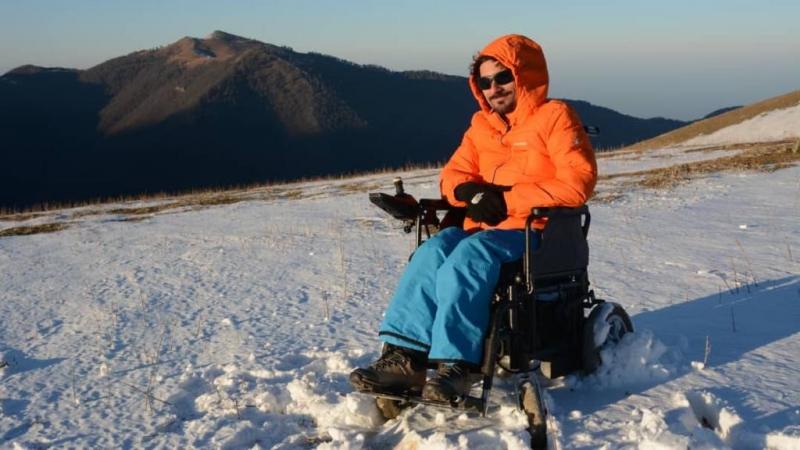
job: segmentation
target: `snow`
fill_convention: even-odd
[[[515,408],[515,389],[508,380],[497,379],[487,418],[423,406],[405,410],[398,419],[384,423],[370,398],[353,392],[347,381],[349,371],[372,361],[378,354],[377,326],[414,243],[399,224],[367,202],[366,191],[392,191],[392,173],[349,179],[298,184],[274,195],[211,208],[170,210],[132,221],[117,212],[88,215],[59,210],[21,224],[68,221],[71,227],[57,233],[0,238],[0,448],[118,448],[527,449],[526,417]],[[598,296],[623,305],[637,329],[616,347],[603,349],[603,364],[595,374],[544,381],[552,448],[661,449],[799,449],[800,443],[800,166],[767,173],[714,174],[668,190],[630,190],[620,202],[592,204],[590,279]],[[438,187],[435,169],[402,173],[407,192],[419,197],[436,196]],[[647,159],[611,158],[620,173],[641,170],[646,164],[673,164],[689,153],[672,151]],[[0,228],[19,226],[20,222],[4,221]]]
[[[759,115],[739,123],[719,130],[708,135],[702,135],[686,141],[684,145],[692,146],[697,145],[707,145],[749,142],[762,142],[777,141],[796,138],[800,138],[800,103],[791,107],[767,111]]]
[[[611,327],[606,320],[613,310],[614,306],[611,302],[599,305],[598,316],[598,321],[593,324],[593,342],[595,347],[601,346],[607,339]]]
[[[623,174],[669,167],[674,165],[714,159],[730,155],[732,150],[707,150],[694,147],[688,148],[676,146],[649,152],[618,152],[608,156],[602,155],[598,160],[598,173],[604,176]]]

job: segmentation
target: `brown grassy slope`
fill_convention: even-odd
[[[50,233],[60,231],[69,227],[69,223],[46,223],[48,224],[14,227],[0,230],[0,238],[12,236],[24,236],[45,233]]]
[[[709,134],[726,127],[737,124],[767,111],[790,107],[800,103],[800,89],[786,94],[757,102],[720,115],[699,121],[648,140],[643,141],[628,147],[624,150],[635,151],[666,147],[684,142],[700,135]]]

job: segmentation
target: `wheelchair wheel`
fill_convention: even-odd
[[[583,332],[583,347],[582,352],[583,368],[586,373],[593,373],[602,364],[601,350],[607,346],[619,343],[624,335],[634,331],[631,319],[621,305],[611,302],[605,302],[595,307],[591,312],[584,325]]]

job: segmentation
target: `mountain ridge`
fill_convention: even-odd
[[[16,169],[0,183],[0,206],[24,207],[43,202],[54,202],[275,181],[444,161],[458,145],[476,107],[465,78],[425,70],[397,72],[379,66],[359,64],[314,52],[303,53],[216,30],[205,38],[185,37],[170,44],[113,58],[85,70],[23,66],[0,76],[0,140],[6,144],[0,155],[2,165]],[[617,147],[651,137],[685,124],[667,119],[640,119],[576,100],[571,101],[586,123],[601,127],[601,135],[593,141],[597,148]]]
[[[643,150],[676,145],[705,134],[710,134],[729,126],[737,124],[769,111],[793,106],[800,103],[800,89],[791,92],[758,101],[739,107],[724,108],[714,112],[699,120],[691,122],[683,126],[649,139],[638,142],[628,147],[629,150]]]

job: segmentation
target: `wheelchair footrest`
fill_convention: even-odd
[[[420,404],[442,408],[461,410],[469,412],[475,412],[482,413],[484,410],[484,401],[480,398],[469,396],[463,397],[455,401],[438,401],[423,399],[420,394],[415,392],[398,393],[369,391],[359,390],[358,392],[376,397],[397,401],[403,403]]]

